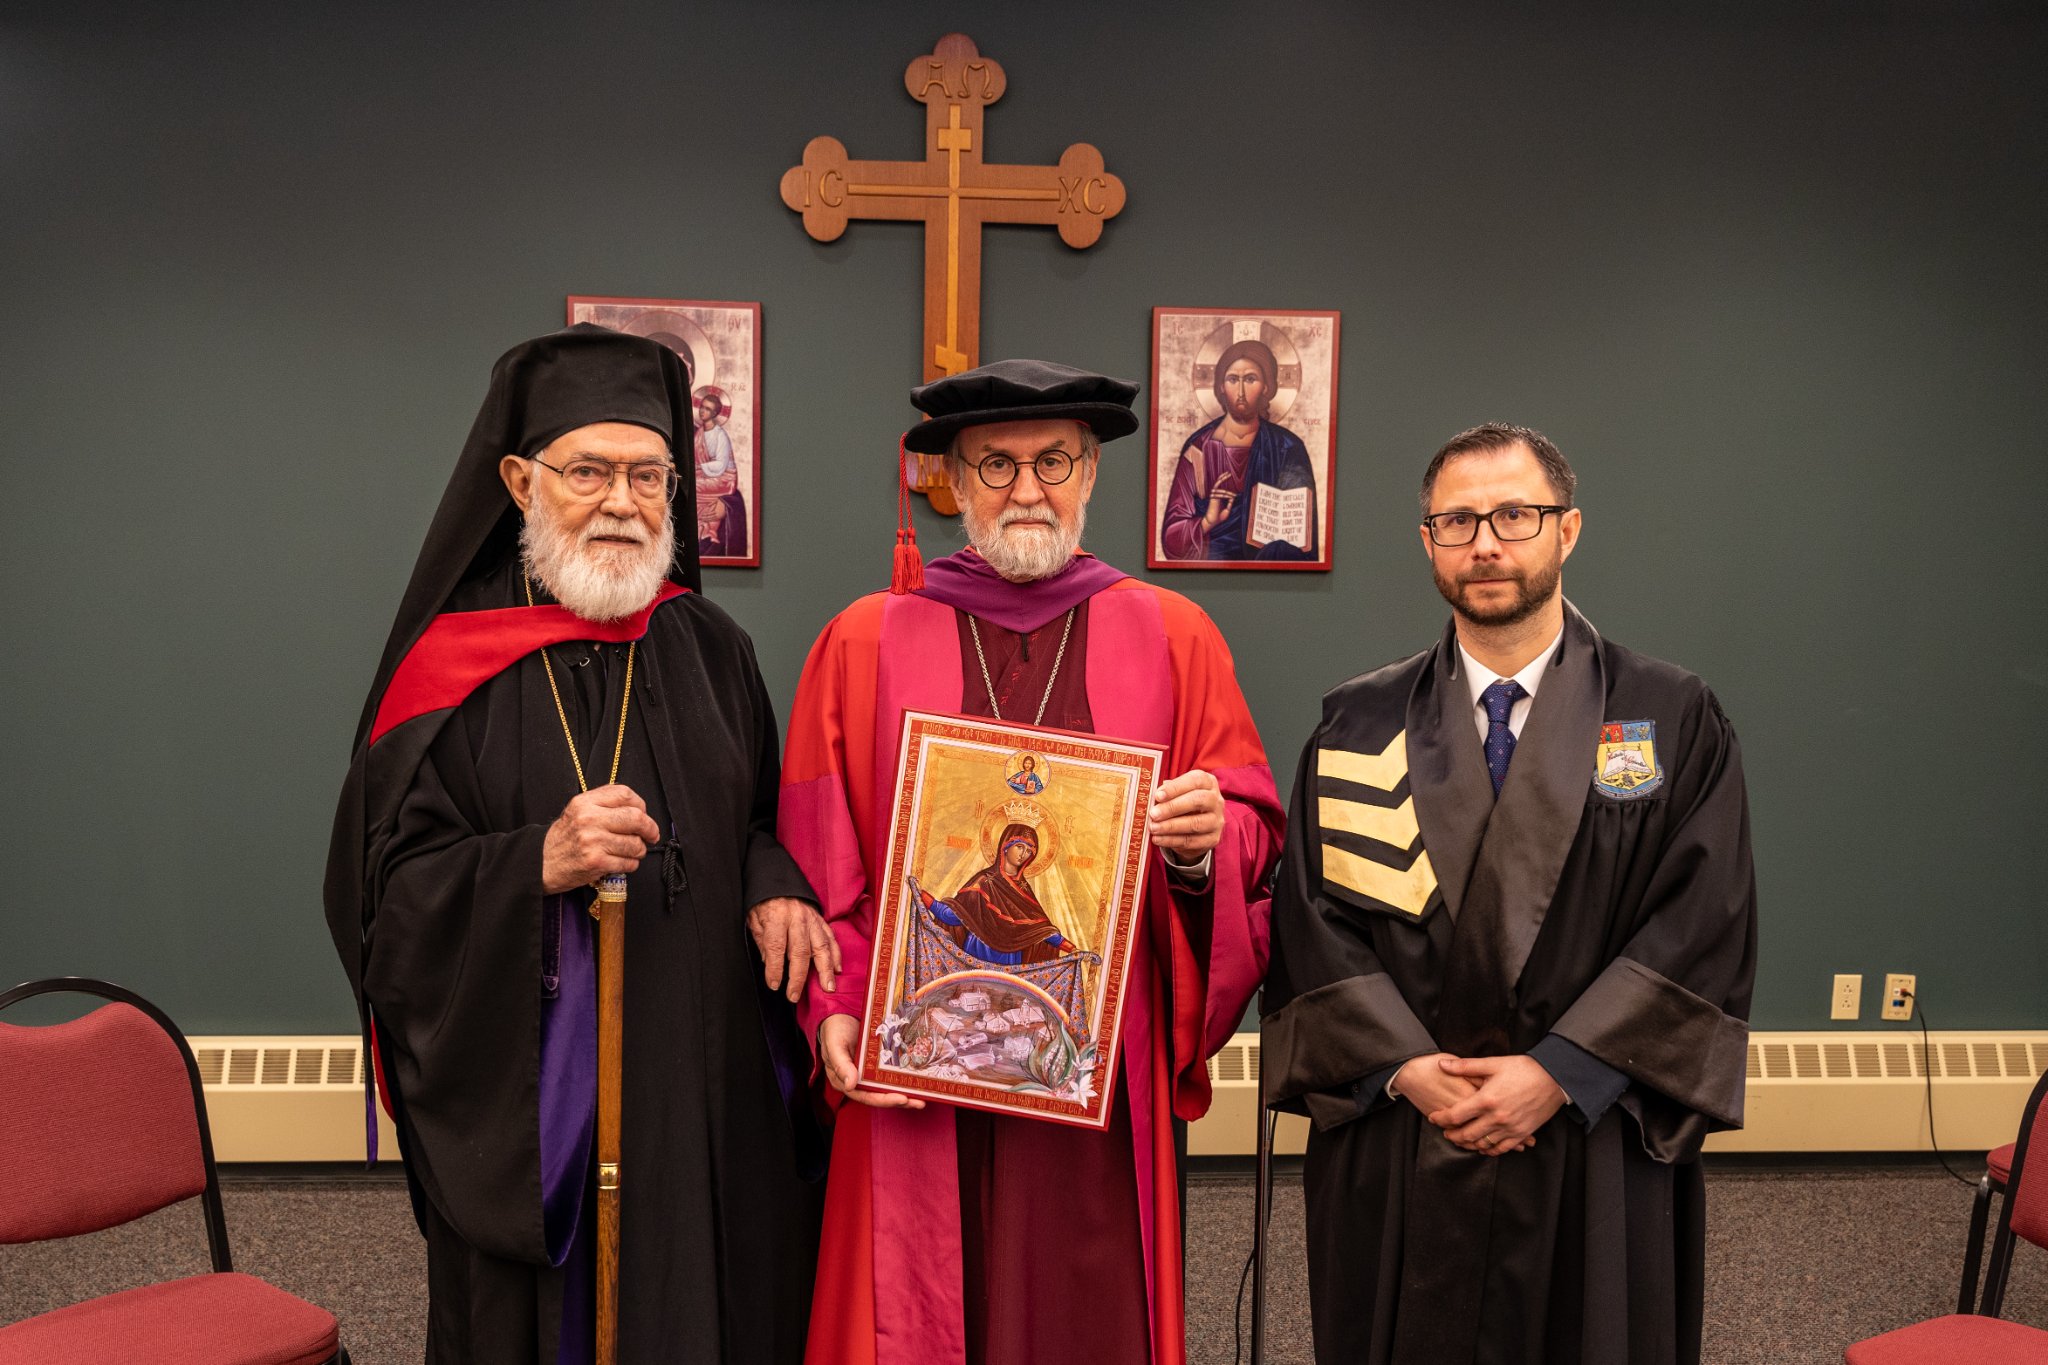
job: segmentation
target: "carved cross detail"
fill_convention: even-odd
[[[1104,222],[1122,210],[1126,199],[1122,180],[1106,173],[1101,153],[1090,144],[1074,144],[1051,166],[991,164],[984,161],[984,110],[1004,93],[1007,79],[1001,64],[983,56],[966,35],[950,34],[905,69],[905,89],[927,108],[926,158],[921,161],[856,161],[839,140],[823,135],[807,143],[801,164],[786,171],[779,186],[784,204],[801,214],[806,232],[819,241],[835,241],[853,219],[922,220],[926,227],[923,380],[974,368],[979,362],[981,228],[986,222],[1054,225],[1066,245],[1082,250],[1099,240]],[[937,460],[921,461],[915,480],[920,492],[946,491]],[[944,512],[951,500],[943,496],[932,499]]]

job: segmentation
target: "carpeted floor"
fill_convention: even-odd
[[[1714,1365],[1798,1365],[1837,1362],[1846,1342],[1953,1309],[1971,1193],[1937,1168],[1710,1169],[1706,1360]],[[421,1359],[425,1263],[402,1186],[382,1178],[233,1177],[226,1182],[224,1199],[237,1266],[335,1311],[356,1365],[392,1365]],[[0,1247],[0,1323],[89,1296],[206,1269],[204,1235],[195,1205],[184,1205],[107,1233],[32,1247]],[[1229,1365],[1234,1355],[1233,1305],[1250,1242],[1251,1187],[1242,1176],[1204,1176],[1191,1186],[1187,1309],[1190,1365]],[[1276,1191],[1269,1361],[1281,1365],[1310,1361],[1300,1184],[1286,1180]],[[2048,1252],[2020,1245],[2005,1315],[2048,1328]]]

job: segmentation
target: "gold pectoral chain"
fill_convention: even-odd
[[[583,766],[577,751],[565,708],[546,647],[542,647],[540,652],[551,693],[563,731],[580,791],[587,793],[589,789]],[[623,740],[630,704],[631,688],[637,645],[635,640],[629,645],[619,721],[607,784],[616,782],[622,759]],[[527,605],[535,606],[529,577],[522,575]],[[594,918],[598,916],[598,901],[593,901],[589,911]]]
[[[1061,639],[1045,689],[1032,724],[1040,724],[1057,679],[1078,607],[1074,607],[1067,613]],[[979,633],[977,619],[969,614],[970,632],[994,718],[998,722],[1003,720]]]

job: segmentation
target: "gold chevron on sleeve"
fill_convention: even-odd
[[[1324,796],[1319,798],[1319,822],[1322,828],[1361,835],[1403,851],[1412,846],[1420,832],[1412,796],[1395,809]]]
[[[1406,871],[1387,866],[1325,842],[1321,848],[1324,878],[1340,886],[1416,917],[1421,915],[1438,883],[1427,850],[1422,851]]]
[[[1318,775],[1370,786],[1382,790],[1391,791],[1408,773],[1405,729],[1390,741],[1382,753],[1374,755],[1324,748],[1318,748]]]

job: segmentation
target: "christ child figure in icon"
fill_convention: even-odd
[[[726,424],[731,415],[730,401],[722,387],[704,384],[693,393],[696,427],[693,440],[697,531],[700,555],[745,555],[746,523],[744,500],[738,488],[738,461]]]
[[[1019,762],[1018,770],[1006,778],[1007,785],[1014,791],[1027,796],[1039,795],[1044,789],[1044,782],[1037,771],[1037,762],[1035,756],[1024,753]]]

